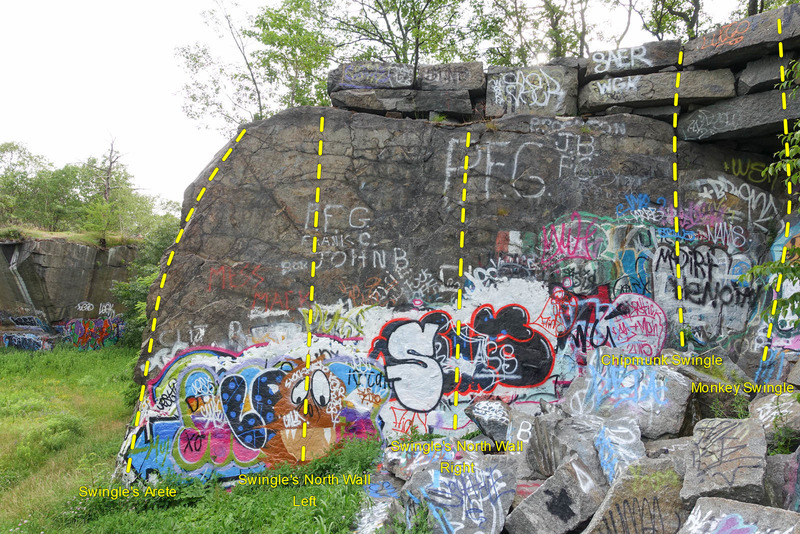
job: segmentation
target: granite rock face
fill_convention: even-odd
[[[0,257],[0,326],[37,326],[35,318],[45,325],[77,318],[82,319],[95,318],[99,316],[111,317],[125,311],[109,291],[114,280],[127,281],[127,265],[135,258],[136,250],[133,246],[122,246],[105,249],[59,240],[29,240],[20,242],[8,242],[0,244],[3,253]],[[31,324],[23,324],[23,317],[30,317]]]
[[[756,287],[739,288],[730,269],[743,269],[764,257],[770,225],[778,222],[781,199],[725,171],[724,164],[741,155],[721,147],[699,151],[687,142],[681,148],[679,200],[699,207],[683,220],[696,241],[681,244],[681,270],[690,300],[677,300],[672,206],[662,195],[672,188],[672,127],[657,120],[626,114],[587,119],[510,115],[489,122],[456,125],[394,119],[330,108],[297,108],[247,126],[245,136],[225,147],[186,193],[183,220],[194,209],[179,244],[168,250],[161,265],[169,275],[155,283],[147,305],[158,326],[149,355],[149,334],[136,373],[146,392],[140,424],[129,432],[123,466],[131,459],[131,477],[147,478],[165,468],[186,474],[213,468],[228,483],[243,470],[323,456],[338,439],[379,433],[388,443],[417,431],[457,439],[477,429],[478,401],[502,402],[534,419],[509,417],[510,430],[484,428],[492,436],[525,443],[523,451],[512,451],[518,466],[538,447],[547,461],[527,462],[526,474],[551,475],[574,450],[594,478],[613,481],[623,466],[645,454],[639,438],[675,435],[687,405],[682,377],[647,366],[606,365],[594,359],[599,351],[636,355],[659,354],[679,344],[679,306],[706,343],[758,365],[764,347],[726,346],[729,337],[740,338],[764,306]],[[196,382],[220,415],[213,444],[231,453],[212,462],[203,452],[154,445],[193,442],[206,433]],[[723,248],[702,208],[712,201],[735,215],[744,243],[732,232]],[[559,443],[535,427],[551,418],[558,427]],[[757,212],[747,210],[747,200],[758,194],[765,200]],[[694,260],[715,264],[713,283]],[[719,313],[723,296],[736,294],[738,300]],[[621,414],[629,418],[617,433],[612,424]],[[621,441],[600,436],[603,428],[618,437],[636,438]],[[571,418],[554,411],[554,402],[571,411]],[[626,407],[625,415],[605,408]]]

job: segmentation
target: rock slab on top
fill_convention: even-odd
[[[795,4],[783,8],[772,10],[721,26],[719,29],[688,41],[684,47],[684,66],[704,66],[711,65],[718,67],[744,63],[768,54],[778,53],[778,42],[782,42],[785,49],[792,48],[800,42],[800,5]],[[781,19],[781,35],[777,30],[777,19]]]
[[[783,58],[776,55],[762,58],[748,63],[746,68],[739,74],[737,84],[737,93],[739,96],[757,92],[774,89],[776,84],[781,81],[781,66],[786,73],[791,58],[789,54],[785,54]]]
[[[413,68],[409,65],[365,61],[342,64],[328,73],[327,87],[328,93],[349,89],[392,89],[413,88]]]
[[[635,107],[648,106],[659,106],[674,103],[676,72],[635,75],[592,81],[581,88],[579,98],[579,107],[582,112],[598,111],[614,105],[623,105]],[[707,102],[736,96],[734,75],[727,68],[710,71],[692,71],[681,73],[679,98],[681,103]]]
[[[649,73],[677,64],[681,44],[679,40],[649,42],[638,46],[613,50],[594,52],[588,62],[586,70],[586,79],[591,80],[607,76],[614,76]]]
[[[498,117],[506,115],[529,114],[543,116],[574,116],[577,111],[577,100],[578,86],[577,69],[559,66],[544,66],[540,67],[522,68],[489,67],[487,78],[486,109],[486,117]]]
[[[464,90],[450,91],[421,91],[409,89],[354,89],[334,92],[330,95],[333,106],[358,111],[376,111],[381,113],[394,111],[407,113],[436,111],[438,112],[468,114],[472,112],[472,107],[468,91]]]
[[[800,100],[787,98],[787,110],[782,110],[782,98],[780,89],[733,98],[713,104],[679,116],[677,132],[680,138],[687,141],[738,138],[773,133],[778,134],[782,129],[782,122],[784,118],[791,120],[800,118]]]
[[[467,90],[472,92],[484,90],[485,78],[482,62],[472,62],[431,65],[420,65],[418,71],[417,78],[420,90]]]

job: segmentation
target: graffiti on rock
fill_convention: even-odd
[[[106,346],[115,344],[118,341],[124,327],[122,320],[119,316],[109,319],[105,318],[91,319],[74,319],[68,322],[64,328],[64,333],[76,348],[77,347],[82,350],[91,350],[100,349]]]

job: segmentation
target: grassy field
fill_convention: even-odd
[[[0,532],[73,532],[126,533],[157,532],[180,533],[226,532],[301,533],[348,533],[366,494],[360,486],[346,485],[284,487],[250,486],[227,491],[218,484],[167,480],[161,484],[178,489],[175,498],[138,497],[134,498],[79,497],[79,487],[113,488],[110,481],[114,463],[137,392],[130,377],[137,351],[117,347],[83,353],[71,348],[59,348],[50,352],[27,352],[0,348],[0,468]],[[318,475],[370,472],[380,450],[379,442],[362,440],[344,444],[327,457],[293,470],[285,466],[277,471],[302,475],[309,472]],[[293,507],[293,500],[313,495],[317,497],[317,507]]]

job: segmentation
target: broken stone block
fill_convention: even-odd
[[[525,413],[519,410],[512,409],[510,415],[510,421],[508,429],[508,439],[512,441],[523,441],[523,451],[514,451],[506,454],[516,462],[515,472],[520,479],[534,477],[533,471],[530,467],[526,457],[530,442],[535,433],[533,432],[536,416]]]
[[[497,456],[487,456],[472,462],[474,472],[465,472],[457,475],[436,469],[418,472],[403,486],[402,497],[406,506],[424,503],[428,506],[432,516],[441,520],[433,522],[434,533],[448,534],[455,531],[466,534],[486,533],[499,534],[503,529],[507,513],[515,496],[517,484],[512,462],[506,458]],[[444,530],[445,524],[453,530]]]
[[[594,438],[594,446],[597,451],[601,466],[610,484],[614,482],[627,468],[631,464],[640,458],[645,456],[645,449],[641,439],[640,430],[636,422],[630,418],[622,418],[614,420],[606,420]]]
[[[755,136],[773,133],[777,134],[782,131],[782,122],[784,118],[791,120],[800,118],[800,100],[787,98],[787,110],[782,109],[782,91],[775,90],[735,98],[713,104],[679,116],[677,132],[680,139],[687,140],[746,139]]]
[[[800,514],[793,512],[721,498],[700,498],[678,534],[718,533],[733,534],[800,534]]]
[[[365,61],[342,64],[329,72],[327,83],[328,94],[338,91],[350,89],[393,89],[412,88],[413,82],[413,68],[409,65]]]
[[[611,50],[594,52],[588,62],[586,73],[586,80],[592,80],[607,76],[613,76],[637,74],[641,74],[658,71],[665,67],[677,64],[681,44],[679,40],[649,42],[638,46]]]
[[[510,421],[510,408],[503,402],[499,400],[479,400],[471,404],[465,411],[466,415],[476,424],[483,434],[496,441],[502,441],[507,439],[508,429]]]
[[[688,511],[684,509],[680,494],[682,479],[668,459],[642,459],[626,468],[624,473],[613,484],[583,534],[603,534],[611,532],[635,532],[674,533],[678,530],[688,515]]]
[[[794,395],[786,393],[781,395],[768,394],[751,401],[749,408],[750,414],[760,422],[764,430],[766,440],[768,445],[773,445],[777,428],[785,428],[790,432],[800,435],[800,403]]]
[[[761,91],[776,89],[775,85],[780,82],[781,66],[788,70],[789,60],[794,58],[786,53],[783,58],[776,55],[762,58],[748,63],[746,68],[739,75],[737,81],[737,93],[739,96]]]
[[[766,442],[762,426],[755,419],[703,419],[695,426],[692,442],[687,452],[686,472],[681,497],[687,505],[692,506],[699,497],[728,497],[745,502],[760,502],[763,497],[764,489]]]
[[[787,383],[795,385],[796,387],[800,387],[800,363],[795,363],[791,371],[790,371],[786,380]]]
[[[676,73],[654,73],[650,74],[635,75],[592,81],[581,88],[579,96],[579,109],[583,112],[598,111],[614,105],[623,105],[636,107],[668,105],[674,102]],[[679,97],[681,103],[705,102],[734,97],[736,94],[733,74],[728,68],[710,71],[700,70],[681,73],[681,79]]]
[[[626,416],[635,418],[641,430],[641,435],[650,439],[656,439],[663,436],[677,435],[682,425],[690,393],[690,381],[676,371],[660,366],[625,367],[617,365],[602,365],[591,358],[585,375],[574,380],[567,393],[564,403],[564,410],[571,415],[582,414],[590,414],[606,417]],[[621,395],[605,396],[600,393],[601,386],[615,383],[615,388]],[[599,358],[610,358],[610,354],[603,354]]]
[[[684,66],[703,66],[712,65],[716,67],[742,64],[750,60],[777,53],[778,42],[782,42],[785,49],[794,48],[800,40],[800,5],[791,5],[786,7],[772,10],[724,25],[714,31],[688,41],[684,47]],[[777,21],[780,17],[782,21],[782,33],[778,34]]]
[[[522,501],[506,519],[506,530],[511,534],[525,534],[545,531],[549,534],[564,534],[572,530],[592,516],[600,505],[608,489],[604,480],[591,477],[590,471],[577,455],[572,455],[558,468],[552,477],[548,478],[534,493]]]
[[[356,525],[352,534],[374,534],[378,532],[384,531],[392,526],[392,516],[391,514],[392,506],[396,499],[374,500],[370,500],[361,508],[356,517]]]
[[[787,499],[788,495],[784,490],[785,478],[785,474],[792,462],[793,454],[776,454],[766,456],[765,478],[764,485],[765,492],[761,504],[778,508],[782,508]]]
[[[544,116],[574,116],[577,111],[577,94],[578,90],[577,69],[558,66],[544,66],[540,67],[522,68],[489,67],[487,78],[486,117],[498,117],[506,115],[529,114]]]
[[[680,438],[656,440],[644,443],[647,457],[652,458],[667,458],[671,460],[676,471],[683,479],[685,472],[685,468],[686,452],[692,441],[692,437],[680,437]]]
[[[485,85],[485,77],[482,62],[467,62],[463,63],[457,63],[434,65],[420,65],[417,76],[420,90],[466,90],[472,92],[483,92]]]
[[[390,111],[396,111],[409,113],[434,111],[448,113],[468,114],[472,112],[471,103],[468,92],[464,90],[454,91],[420,91],[409,89],[373,89],[357,90],[353,89],[338,91],[330,94],[333,106],[358,111],[373,111],[383,113]]]
[[[800,447],[790,457],[784,468],[784,480],[783,491],[784,499],[782,507],[789,510],[800,512]]]

